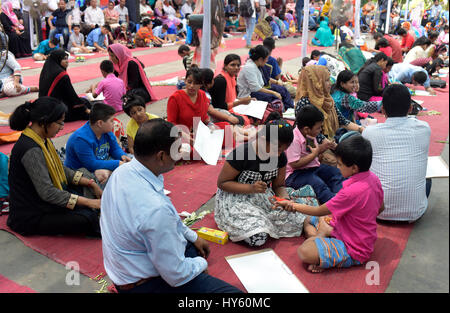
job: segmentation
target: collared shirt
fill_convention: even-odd
[[[88,25],[94,25],[103,26],[104,24],[104,14],[102,10],[98,7],[94,8],[90,6],[85,10],[84,14],[85,22]]]
[[[398,82],[411,84],[412,82],[412,78],[414,73],[418,71],[424,72],[427,76],[427,80],[424,82],[423,86],[426,88],[430,87],[430,80],[429,76],[427,72],[424,68],[412,65],[408,63],[396,63],[398,64],[394,64],[390,72],[389,73],[389,79],[394,81],[398,81]]]
[[[88,46],[94,46],[94,43],[97,43],[100,47],[105,48],[106,48],[105,42],[106,36],[101,32],[101,28],[99,27],[94,29],[87,35],[86,40],[86,44],[87,42]]]
[[[376,175],[370,171],[365,171],[353,175],[343,182],[343,188],[330,200],[326,204],[333,217],[330,225],[334,228],[331,235],[336,238],[343,241],[351,257],[356,260],[363,263],[368,260],[374,248],[375,242],[377,238],[377,227],[376,218],[383,203],[383,190],[380,181]]]
[[[99,83],[95,92],[98,96],[102,92],[105,98],[104,102],[112,107],[118,112],[122,111],[122,96],[126,93],[126,89],[124,83],[122,79],[118,78],[112,73],[110,73]]]
[[[258,67],[252,59],[248,59],[246,63],[242,68],[242,69],[239,73],[237,80],[237,84],[239,92],[238,98],[244,98],[250,96],[251,92],[256,92],[262,89],[264,85],[263,77]]]
[[[295,170],[291,167],[289,163],[295,162],[302,158],[308,156],[311,152],[307,152],[307,142],[305,137],[300,131],[297,126],[293,131],[294,137],[293,141],[286,151],[286,154],[288,162],[286,169],[286,178],[288,178]],[[309,163],[305,165],[299,169],[303,169],[315,167],[319,167],[320,163],[318,157],[316,157]],[[316,138],[314,138],[314,143],[317,148],[318,144]]]
[[[184,256],[187,242],[195,242],[198,238],[196,233],[184,225],[169,198],[165,196],[163,190],[164,184],[162,175],[157,177],[134,157],[132,161],[123,165],[113,172],[103,193],[101,201],[101,215],[100,222],[102,237],[102,244],[105,270],[113,282],[117,285],[122,285],[132,283],[144,278],[160,276],[171,286],[180,286],[190,281],[207,268],[207,261],[201,257],[190,258]]]
[[[371,141],[373,152],[373,158],[370,170],[379,177],[384,191],[384,199],[385,209],[378,218],[386,220],[411,221],[417,220],[425,211],[428,205],[425,188],[426,171],[431,130],[428,124],[415,118],[398,117],[389,118],[383,123],[367,127],[361,135]]]
[[[116,5],[114,9],[116,11],[119,13],[119,21],[122,22],[127,22],[127,20],[126,16],[128,16],[129,15],[128,10],[128,8],[124,6],[122,9],[120,6],[121,5]]]
[[[436,17],[440,17],[439,16],[442,10],[442,6],[440,5],[433,5],[431,8],[431,12],[430,17],[432,18]]]

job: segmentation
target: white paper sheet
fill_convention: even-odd
[[[424,90],[415,90],[415,96],[431,96],[429,92]]]
[[[262,119],[268,103],[263,101],[252,101],[247,105],[240,105],[233,108],[233,110],[237,113],[254,117],[258,119]]]
[[[449,177],[449,170],[448,166],[442,158],[441,156],[429,156],[428,159],[427,167],[426,178],[442,178]]]
[[[200,120],[197,130],[195,139],[194,148],[199,154],[205,162],[210,165],[216,165],[222,150],[222,146],[224,135],[224,130],[220,129],[212,131]]]
[[[283,114],[283,117],[284,119],[295,120],[295,110],[292,108],[287,109]]]
[[[241,282],[249,293],[306,293],[310,292],[306,288],[272,249],[265,249],[257,252],[226,257],[227,261]]]
[[[86,97],[89,101],[103,101],[105,98],[103,94],[104,93],[100,93],[96,98],[94,98],[92,93],[88,93],[87,92]]]

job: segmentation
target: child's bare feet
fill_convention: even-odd
[[[333,230],[333,227],[329,225],[326,221],[324,217],[320,217],[322,218],[319,218],[319,223],[317,235],[321,237],[330,237]]]
[[[320,273],[324,271],[324,269],[320,267],[319,266],[314,264],[310,264],[308,267],[308,270],[313,273]]]

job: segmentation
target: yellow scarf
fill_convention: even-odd
[[[67,178],[66,178],[62,163],[51,140],[47,139],[43,139],[34,131],[28,126],[23,132],[23,134],[34,140],[41,148],[43,152],[49,173],[54,186],[61,190],[67,185]]]

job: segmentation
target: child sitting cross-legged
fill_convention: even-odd
[[[348,267],[366,262],[372,254],[377,236],[377,227],[376,218],[384,209],[383,199],[384,195],[380,180],[369,169],[372,162],[372,146],[368,140],[359,135],[353,135],[340,142],[336,150],[339,168],[343,176],[348,178],[343,184],[343,188],[328,202],[317,207],[299,204],[286,200],[275,201],[272,197],[273,209],[281,208],[290,212],[299,212],[310,216],[305,220],[304,229],[307,239],[298,249],[298,255],[303,262],[309,264],[308,269],[313,272],[322,272],[325,268],[338,267]],[[324,216],[331,214],[331,219],[328,223]]]
[[[318,157],[321,153],[330,148],[331,144],[325,143],[318,145],[316,137],[321,131],[324,120],[324,115],[319,109],[312,105],[305,105],[299,111],[296,117],[296,127],[294,130],[294,138],[293,142],[286,151],[288,161],[286,173],[286,186],[297,189],[309,184],[313,188],[320,203],[324,203],[333,198],[338,191],[342,188],[342,183],[344,179],[337,168],[326,164],[321,164]]]
[[[101,72],[104,79],[98,83],[91,86],[86,92],[88,93],[92,93],[93,98],[97,98],[102,92],[104,97],[104,102],[114,108],[116,112],[122,111],[122,97],[126,94],[126,89],[123,80],[117,78],[114,74],[114,67],[113,63],[109,60],[103,60],[100,65]]]
[[[123,109],[126,114],[131,118],[127,125],[126,130],[127,138],[128,150],[130,154],[134,154],[134,141],[135,137],[140,125],[151,119],[158,118],[158,116],[146,112],[145,101],[143,98],[137,95],[128,94],[123,97]]]

